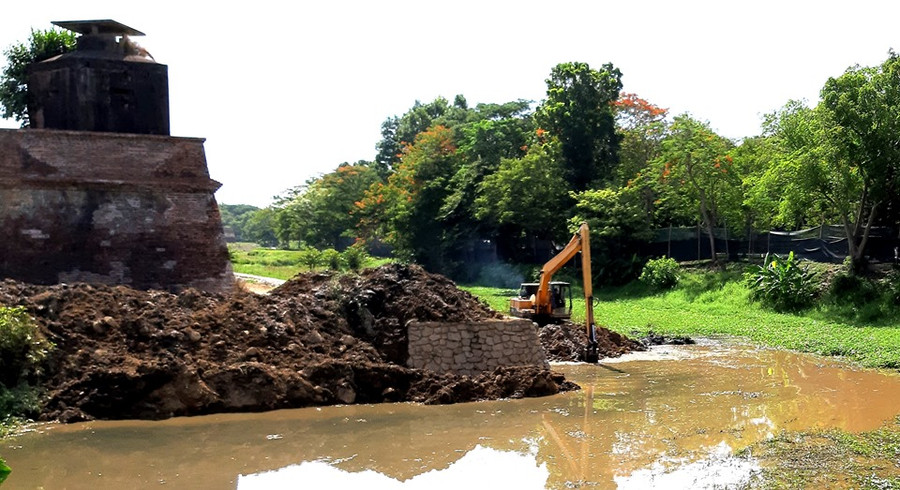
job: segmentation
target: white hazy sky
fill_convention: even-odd
[[[0,17],[0,48],[27,38],[30,28],[49,28],[51,21],[111,18],[148,34],[137,41],[169,68],[171,129],[173,135],[205,137],[210,176],[224,184],[216,195],[219,203],[267,205],[273,196],[316,175],[333,170],[341,162],[373,159],[382,121],[390,115],[401,115],[416,102],[464,94],[471,107],[480,102],[499,103],[522,98],[537,101],[545,98],[545,80],[554,64],[581,60],[596,68],[610,61],[622,71],[624,88],[676,113],[690,112],[723,135],[734,139],[758,134],[761,115],[775,110],[791,98],[815,101],[824,82],[854,64],[875,65],[886,59],[889,47],[900,50],[900,1],[711,0],[707,1],[520,1],[460,0],[445,2],[382,0],[298,2],[259,0],[251,2],[44,0],[29,2],[7,2]],[[16,127],[14,121],[0,119],[0,127]]]

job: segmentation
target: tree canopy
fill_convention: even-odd
[[[553,66],[547,79],[547,98],[536,105],[526,100],[470,105],[464,96],[414,103],[406,113],[385,118],[373,162],[346,163],[285,192],[273,206],[242,219],[243,234],[283,244],[338,249],[350,243],[387,244],[396,256],[457,278],[471,279],[479,248],[488,243],[499,260],[542,262],[553,248],[538,252],[538,243],[558,243],[569,236],[567,229],[585,220],[591,224],[595,276],[603,282],[620,282],[634,276],[642,260],[638,253],[659,227],[701,225],[716,258],[716,229],[739,235],[776,228],[796,228],[829,222],[843,225],[854,261],[864,258],[869,230],[876,224],[900,225],[900,168],[900,62],[893,51],[880,67],[854,67],[825,82],[818,104],[793,101],[764,118],[761,134],[735,142],[718,135],[709,123],[684,113],[671,118],[667,110],[632,93],[622,93],[621,72],[609,62],[596,71],[580,61]],[[270,225],[269,236],[259,230]]]
[[[22,123],[22,127],[27,127],[29,123],[27,104],[27,70],[28,65],[74,50],[76,43],[76,33],[67,30],[49,29],[47,30],[32,30],[29,39],[25,42],[14,44],[3,51],[6,58],[6,65],[0,75],[0,106],[2,106],[2,118],[12,118]]]

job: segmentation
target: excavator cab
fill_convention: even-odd
[[[540,283],[522,283],[517,296],[511,300],[510,313],[513,316],[528,318],[532,318],[539,323],[544,324],[571,318],[572,303],[571,288],[570,283],[558,281],[551,281],[549,285],[551,311],[550,315],[536,315],[534,304],[536,295],[540,286]]]

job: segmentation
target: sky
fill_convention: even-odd
[[[218,203],[266,206],[283,191],[336,168],[340,163],[374,159],[382,122],[392,115],[402,115],[416,102],[464,95],[470,106],[524,99],[539,102],[545,98],[546,80],[556,63],[583,61],[597,69],[609,61],[622,71],[624,89],[676,114],[688,112],[732,140],[759,134],[762,115],[775,111],[792,98],[815,102],[827,78],[841,75],[850,65],[874,66],[886,60],[889,48],[900,50],[900,1],[731,0],[533,1],[456,0],[452,2],[390,0],[306,2],[300,1],[209,2],[158,0],[151,2],[45,0],[5,4],[0,21],[0,49],[27,38],[31,28],[48,29],[57,20],[113,19],[148,34],[134,39],[169,69],[171,135],[206,138],[205,148],[211,177],[223,184],[216,196]],[[0,119],[0,128],[18,128],[16,121]]]

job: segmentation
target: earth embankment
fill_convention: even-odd
[[[25,306],[43,333],[55,346],[43,377],[47,400],[41,419],[71,421],[93,419],[156,418],[236,411],[257,411],[319,405],[408,401],[435,404],[513,397],[542,396],[578,388],[560,374],[534,366],[504,367],[472,376],[407,368],[407,324],[411,321],[475,322],[500,316],[449,280],[414,266],[389,265],[355,274],[303,273],[264,296],[240,290],[226,295],[189,290],[176,294],[158,291],[140,291],[122,286],[101,286],[82,284],[35,286],[7,280],[0,284],[0,304]],[[625,348],[618,346],[605,354],[617,354]]]

